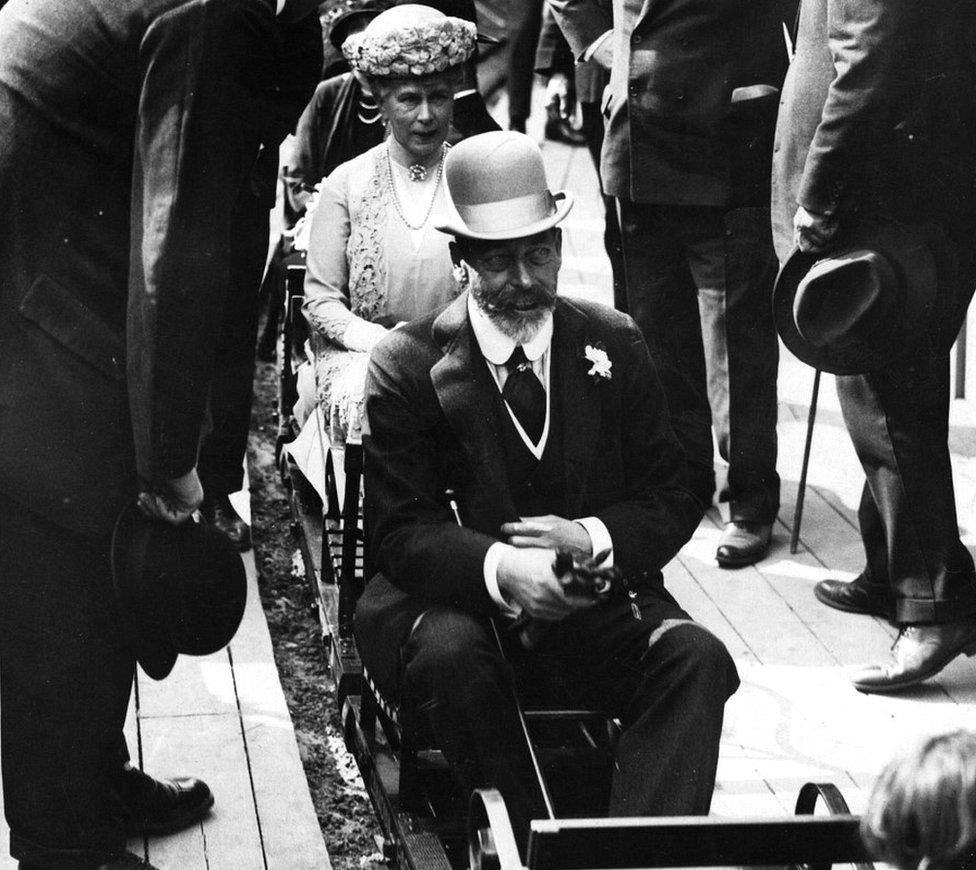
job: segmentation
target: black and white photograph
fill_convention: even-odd
[[[967,350],[976,286],[976,3],[949,0],[0,0],[0,870],[619,870],[715,867],[974,870],[976,859],[976,349]]]

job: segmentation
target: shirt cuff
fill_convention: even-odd
[[[613,543],[609,532],[604,522],[595,516],[591,516],[574,520],[584,528],[590,537],[592,548],[592,554],[596,555],[605,550],[610,551],[606,560],[601,563],[600,567],[608,568],[613,566]]]
[[[612,34],[612,29],[605,32],[591,43],[584,51],[581,57],[581,61],[590,61],[593,55],[597,50]]]
[[[486,553],[483,565],[483,572],[485,585],[490,596],[500,609],[503,615],[517,617],[521,611],[520,606],[511,604],[503,597],[497,581],[497,571],[500,560],[506,549],[509,545],[502,542],[496,542],[491,545]]]

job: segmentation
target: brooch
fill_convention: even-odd
[[[611,371],[612,363],[604,347],[599,343],[595,345],[587,344],[584,350],[584,356],[587,361],[592,364],[587,374],[594,378],[597,383],[603,380],[610,380],[612,376]]]
[[[426,180],[428,173],[427,169],[424,165],[417,163],[418,164],[413,164],[408,167],[408,174],[411,181],[417,182],[421,182]]]

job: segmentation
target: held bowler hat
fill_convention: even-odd
[[[111,568],[116,597],[124,626],[138,661],[147,675],[160,681],[172,670],[178,654],[205,655],[218,651],[229,643],[240,624],[245,606],[247,590],[245,571],[238,551],[225,535],[208,523],[188,520],[177,526],[147,517],[132,503],[123,509],[116,522],[111,545]]]
[[[918,232],[894,221],[866,220],[845,234],[846,247],[822,255],[794,251],[783,265],[775,284],[773,302],[776,327],[787,348],[802,361],[818,369],[838,375],[861,374],[882,369],[906,355],[926,333],[931,323],[938,287],[938,272],[933,254]]]
[[[444,164],[444,178],[454,212],[440,215],[435,225],[438,230],[452,235],[484,240],[503,240],[527,237],[551,228],[563,220],[573,206],[573,194],[561,191],[553,194],[548,188],[541,151],[536,143],[524,134],[511,131],[494,131],[473,136],[459,142],[447,154]]]

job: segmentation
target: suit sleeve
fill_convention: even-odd
[[[552,10],[559,27],[569,44],[576,59],[581,59],[591,44],[613,27],[612,15],[595,0],[549,0],[549,5]]]
[[[477,614],[498,613],[484,582],[484,557],[496,539],[475,530],[458,526],[445,502],[439,470],[442,447],[437,434],[438,406],[428,375],[429,365],[418,365],[417,338],[405,330],[396,330],[377,346],[371,358],[366,385],[366,411],[369,433],[364,437],[365,459],[364,504],[367,538],[374,564],[392,583],[420,601],[445,604]]]
[[[127,336],[130,403],[138,471],[145,482],[156,483],[187,473],[194,466],[209,393],[222,309],[228,289],[231,206],[257,156],[261,124],[255,108],[260,87],[274,75],[272,12],[265,2],[249,3],[206,2],[186,4],[155,19],[146,30],[139,51],[141,86],[135,143]]]
[[[831,215],[838,210],[849,187],[880,143],[900,45],[913,3],[909,0],[828,0],[828,37],[835,73],[806,161],[797,198],[798,203],[810,212]]]
[[[630,324],[627,366],[620,372],[625,378],[622,397],[621,454],[623,458],[625,490],[623,497],[594,512],[608,529],[614,546],[614,562],[626,576],[633,578],[657,574],[691,537],[704,514],[704,505],[686,489],[686,467],[684,454],[671,427],[667,403],[646,343],[635,325]]]

